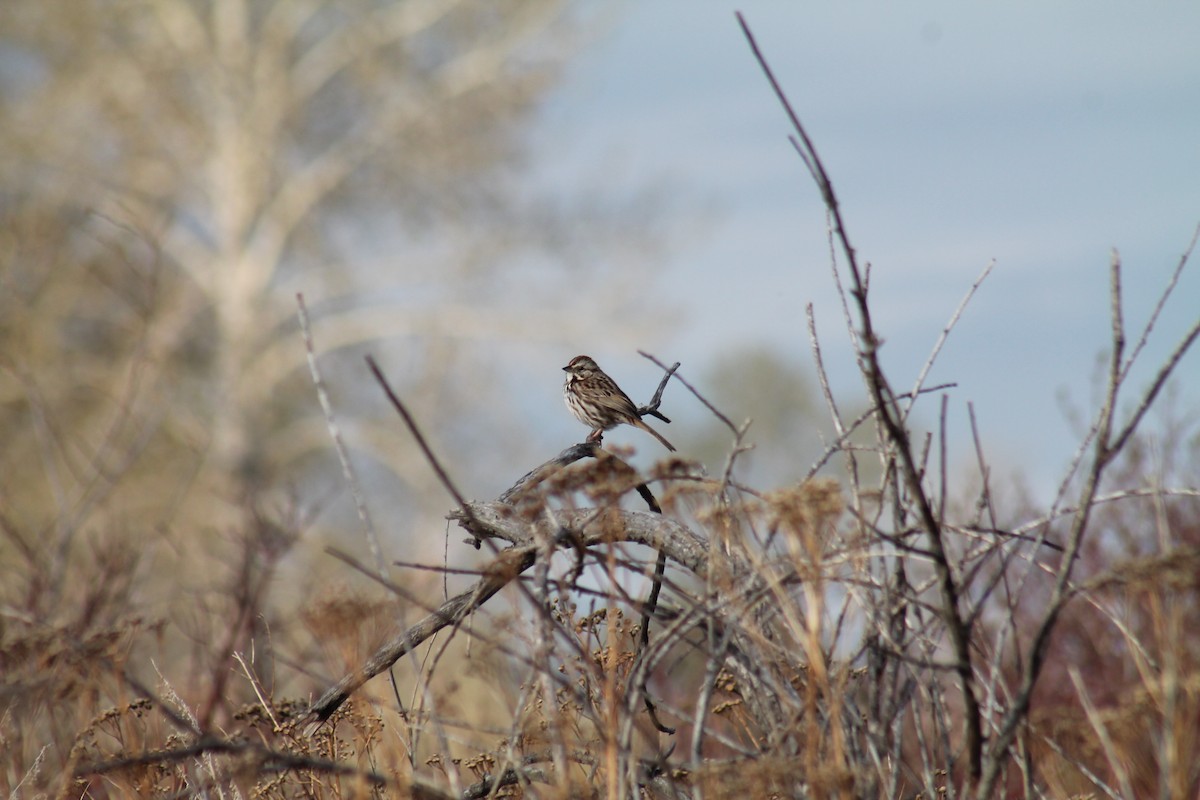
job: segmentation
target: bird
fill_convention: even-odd
[[[588,355],[578,355],[562,369],[567,373],[563,388],[564,401],[568,409],[577,420],[593,429],[586,441],[597,441],[603,432],[622,424],[628,424],[641,429],[651,434],[671,452],[677,449],[663,436],[643,422],[635,404],[603,370]]]

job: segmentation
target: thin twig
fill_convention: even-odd
[[[731,420],[722,413],[711,403],[693,386],[679,374],[673,370],[677,369],[678,363],[674,367],[669,368],[653,355],[640,350],[639,354],[650,360],[664,370],[670,369],[675,378],[681,382],[701,403],[732,431],[736,434],[738,429]]]
[[[341,465],[344,478],[351,492],[359,519],[362,523],[371,556],[380,575],[386,575],[386,567],[379,540],[361,488],[338,425],[324,380],[319,370],[307,308],[302,293],[296,293],[298,313],[310,371],[327,426]]]
[[[1068,674],[1089,722],[1096,734],[1107,761],[1121,788],[1123,797],[1131,798],[1136,796],[1128,773],[1109,733],[1086,689],[1078,669],[1072,665],[1068,670]],[[1168,721],[1168,727],[1172,724]]]
[[[272,722],[274,731],[280,731],[280,726],[279,722],[275,714],[272,705],[265,696],[260,682],[250,669],[246,661],[240,652],[236,652],[232,655],[241,667],[262,707]]]
[[[372,356],[368,355],[365,358],[372,373],[384,391],[390,402],[400,415],[441,482],[454,499],[458,508],[470,519],[470,507],[432,450],[407,408],[400,400],[390,386],[386,378]]]
[[[1150,335],[1168,299],[1173,293],[1181,275],[1197,245],[1200,234],[1200,223],[1198,223],[1187,246],[1181,256],[1175,268],[1163,289],[1137,343],[1130,354],[1122,370],[1122,379],[1125,379],[1136,360],[1147,343]]]
[[[917,377],[909,396],[915,398],[919,393],[923,383],[954,328],[960,319],[962,314],[979,288],[995,266],[994,258],[985,267],[977,277],[957,306],[941,332]],[[915,404],[911,401],[901,418],[906,419]]]
[[[669,424],[672,421],[658,411],[662,401],[662,396],[667,384],[677,369],[681,366],[681,362],[675,362],[671,367],[666,369],[665,373],[658,386],[649,403],[638,408],[638,412],[639,416],[652,416]],[[639,350],[639,354],[648,357],[645,353]]]
[[[1182,338],[1170,355],[1160,368],[1149,389],[1145,392],[1136,409],[1127,422],[1117,435],[1111,446],[1115,452],[1123,449],[1171,375],[1187,352],[1200,336],[1200,318]]]

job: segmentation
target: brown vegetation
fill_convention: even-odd
[[[1200,637],[1200,438],[1190,416],[1147,425],[1147,414],[1200,332],[1198,320],[1139,393],[1128,378],[1162,306],[1131,341],[1123,320],[1120,260],[1110,264],[1112,333],[1106,382],[1074,463],[1048,509],[1000,499],[977,431],[978,489],[968,498],[947,471],[949,387],[926,387],[927,368],[902,392],[881,363],[868,283],[817,151],[776,85],[794,126],[796,147],[828,208],[833,261],[870,407],[855,419],[842,412],[827,385],[819,341],[812,335],[817,375],[836,438],[800,482],[774,487],[745,486],[737,476],[748,435],[672,364],[643,412],[659,408],[666,386],[681,385],[728,434],[726,467],[714,476],[684,458],[670,458],[641,473],[599,442],[576,444],[521,477],[494,502],[469,502],[373,359],[375,380],[401,416],[429,478],[454,497],[448,514],[468,535],[447,560],[472,567],[387,562],[364,507],[362,526],[375,564],[331,548],[344,569],[334,581],[299,577],[293,552],[308,533],[306,516],[253,482],[186,485],[186,499],[165,496],[160,464],[201,470],[199,450],[167,447],[204,424],[186,416],[165,427],[147,421],[179,374],[156,369],[165,356],[139,345],[160,308],[154,280],[109,315],[84,316],[82,333],[60,309],[82,307],[67,282],[38,284],[32,251],[9,251],[5,265],[32,304],[47,302],[54,314],[24,313],[11,299],[3,319],[4,430],[14,432],[0,485],[0,794],[11,797],[738,797],[1187,797],[1200,791]],[[60,336],[91,342],[118,366],[80,377],[46,371],[36,349]],[[90,260],[67,248],[42,254],[99,293],[113,265],[156,265],[154,254]],[[60,215],[20,208],[20,225],[67,235],[73,226]],[[300,308],[317,393],[328,409],[329,381],[321,374],[304,302]],[[939,392],[936,432],[921,434],[913,415]],[[338,418],[328,413],[329,450],[346,455]],[[141,457],[155,446],[176,454],[166,462]],[[345,458],[354,496],[365,492]],[[177,281],[173,271],[140,273]]]

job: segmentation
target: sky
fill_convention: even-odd
[[[788,3],[661,0],[626,4],[570,68],[539,129],[542,180],[566,185],[603,175],[616,190],[656,181],[669,188],[685,221],[653,266],[654,287],[679,320],[645,345],[698,376],[715,353],[738,346],[765,344],[812,365],[803,309],[813,303],[832,386],[844,398],[861,394],[829,265],[824,212],[819,195],[787,139],[789,126],[737,24],[733,11],[741,9],[830,172],[859,258],[872,264],[873,318],[884,339],[882,362],[898,391],[909,388],[956,306],[989,261],[996,265],[951,335],[928,381],[957,383],[949,402],[958,458],[966,458],[966,402],[973,403],[994,469],[1025,472],[1036,495],[1049,496],[1080,438],[1063,413],[1063,402],[1092,413],[1097,362],[1109,343],[1109,263],[1116,247],[1123,265],[1125,315],[1131,338],[1141,329],[1200,221],[1200,3]],[[1162,314],[1125,398],[1130,403],[1200,313],[1199,253]],[[1179,408],[1200,405],[1200,351],[1179,367]],[[610,354],[598,343],[591,347],[630,372],[644,368],[635,354]],[[925,422],[937,420],[937,398],[925,405]]]

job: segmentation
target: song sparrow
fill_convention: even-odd
[[[670,451],[676,450],[663,436],[641,420],[635,404],[618,386],[589,356],[581,355],[574,358],[562,369],[567,373],[563,391],[566,405],[576,419],[593,429],[587,441],[596,441],[603,432],[624,423],[641,429],[651,434]]]

